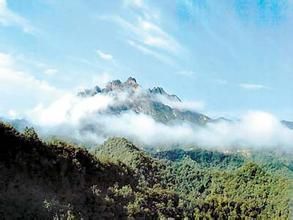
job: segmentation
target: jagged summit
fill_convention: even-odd
[[[149,89],[149,92],[152,94],[158,95],[162,95],[168,97],[170,100],[175,101],[181,102],[181,100],[178,96],[171,94],[173,95],[171,95],[166,92],[165,91],[162,87],[154,87],[153,89]]]
[[[135,92],[140,86],[135,78],[131,77],[129,77],[125,82],[121,82],[121,80],[113,80],[107,83],[105,87],[101,89],[99,86],[96,86],[92,89],[85,89],[85,90],[78,93],[78,96],[86,97],[91,96],[93,96],[99,93],[107,93],[115,91],[130,91]],[[148,95],[161,95],[166,97],[172,100],[173,101],[179,101],[180,103],[181,99],[177,96],[172,94],[168,94],[162,87],[153,87],[152,89],[148,89],[147,91]]]
[[[134,77],[129,77],[126,81],[122,83],[120,80],[114,80],[110,82],[106,85],[106,88],[101,91],[105,92],[108,92],[118,90],[128,90],[135,89],[139,87],[139,85]]]
[[[99,93],[107,93],[115,91],[133,91],[140,87],[135,78],[129,77],[126,81],[122,83],[120,80],[114,80],[107,83],[105,87],[101,89],[99,86],[96,86],[92,89],[86,89],[78,93],[77,95],[83,97],[88,97],[93,96]]]
[[[150,92],[154,94],[158,94],[165,95],[166,94],[165,90],[161,87],[154,87],[154,88],[149,90]]]
[[[198,124],[203,124],[207,123],[210,119],[206,116],[202,114],[189,110],[180,109],[176,106],[182,102],[180,98],[175,95],[168,94],[162,87],[156,87],[149,89],[144,90],[138,83],[136,79],[130,76],[124,83],[119,80],[114,80],[106,84],[105,88],[100,88],[97,86],[92,89],[87,89],[83,91],[78,93],[78,96],[83,97],[89,97],[94,96],[98,94],[105,95],[109,95],[115,98],[115,103],[109,107],[106,111],[109,114],[120,114],[124,112],[131,111],[138,114],[145,114],[150,116],[157,121],[164,123],[177,122],[188,122]],[[172,105],[172,103],[176,103],[176,105]]]
[[[139,85],[137,82],[135,78],[131,77],[129,77],[124,84],[125,85],[127,85],[133,87],[138,87]]]

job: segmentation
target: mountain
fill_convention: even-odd
[[[281,123],[287,127],[291,129],[293,129],[293,122],[289,121],[282,120]]]
[[[99,95],[103,95],[113,97],[116,101],[112,104],[104,111],[108,114],[121,114],[125,112],[133,112],[137,114],[141,113],[150,116],[157,121],[166,124],[173,124],[179,122],[185,122],[197,125],[205,125],[208,123],[228,123],[238,122],[225,117],[211,118],[204,114],[198,112],[191,108],[186,107],[181,99],[177,96],[173,94],[169,94],[161,87],[155,87],[151,89],[143,89],[133,77],[129,77],[124,83],[119,80],[114,80],[106,84],[105,88],[100,88],[98,85],[91,89],[86,89],[80,92],[76,95],[82,98],[93,97]],[[293,122],[283,120],[281,123],[293,130]]]
[[[228,119],[224,117],[218,117],[220,118],[216,118],[209,121],[211,123],[233,123],[234,121],[230,119]]]
[[[283,174],[283,167],[287,166],[292,168],[292,160],[286,160],[276,172],[271,166],[263,165],[237,154],[225,154],[213,151],[197,149],[192,151],[176,150],[161,152],[153,155],[141,150],[125,138],[110,138],[106,142],[90,151],[56,139],[44,142],[32,128],[26,128],[23,133],[19,133],[11,125],[0,123],[0,219],[179,219],[289,219],[290,213],[289,203],[292,198],[289,190],[292,189],[292,177]],[[274,155],[267,157],[261,157],[264,162],[271,162]],[[273,163],[279,164],[280,159]]]
[[[226,154],[222,152],[216,151],[205,150],[197,148],[197,149],[186,151],[187,150],[177,149],[171,150],[154,153],[154,157],[156,158],[165,159],[172,161],[178,161],[182,160],[187,157],[204,167],[211,167],[215,166],[223,168],[234,167],[239,167],[244,164],[244,159],[242,155],[236,154],[234,153]]]
[[[111,161],[118,161],[122,162],[133,169],[138,174],[139,178],[142,178],[145,184],[149,186],[152,186],[160,181],[162,175],[161,170],[165,168],[164,164],[160,163],[156,158],[151,157],[151,155],[141,150],[132,143],[127,140],[128,139],[122,138],[110,138],[100,146],[95,149],[94,154],[99,158],[107,158]]]
[[[12,119],[8,120],[5,120],[10,124],[16,129],[19,131],[25,131],[23,130],[27,127],[32,127],[32,125],[28,120],[24,119]]]
[[[136,79],[130,77],[123,83],[119,80],[115,80],[110,82],[103,88],[96,86],[92,89],[86,89],[76,94],[80,97],[92,97],[100,94],[103,95],[107,95],[113,97],[118,101],[114,104],[108,107],[107,113],[116,114],[120,114],[128,111],[133,112],[138,114],[142,113],[150,116],[157,121],[168,124],[168,123],[185,122],[193,123],[199,125],[204,125],[211,119],[205,115],[192,110],[186,109],[180,106],[182,103],[181,99],[175,95],[171,95],[166,92],[163,88],[159,87],[155,87],[151,89],[145,90],[137,83]],[[120,96],[127,97],[121,100]]]
[[[64,142],[56,140],[46,143],[40,140],[33,129],[25,129],[24,133],[19,133],[9,125],[0,122],[0,219],[139,219],[157,219],[161,216],[166,218],[170,217],[183,216],[182,209],[178,207],[179,198],[175,193],[157,186],[153,187],[145,186],[139,183],[140,177],[130,166],[118,161],[109,161],[102,157],[98,158],[86,150]],[[117,150],[121,146],[115,144]],[[148,167],[151,173],[152,167]],[[109,146],[110,141],[105,147]]]

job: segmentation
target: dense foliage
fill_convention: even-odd
[[[292,159],[271,153],[263,154],[254,154],[249,157],[238,154],[225,154],[220,152],[197,149],[191,151],[173,150],[162,152],[152,155],[141,150],[124,138],[112,138],[96,148],[91,152],[56,139],[45,142],[41,140],[33,128],[26,128],[23,133],[19,133],[9,125],[0,123],[0,219],[165,219],[169,218],[182,219],[290,219],[290,203],[292,184]]]
[[[162,159],[167,159],[173,161],[180,161],[187,157],[191,158],[194,161],[198,163],[198,165],[205,167],[217,167],[221,168],[236,167],[240,167],[244,162],[244,157],[238,154],[227,154],[217,151],[210,151],[197,148],[193,149],[195,150],[185,151],[181,149],[177,149],[168,151],[162,151],[154,154],[155,157]]]

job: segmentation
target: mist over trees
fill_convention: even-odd
[[[190,151],[182,150],[172,150],[154,153],[145,152],[124,138],[111,138],[101,145],[89,151],[57,139],[42,141],[33,128],[26,128],[22,134],[9,125],[0,123],[0,138],[1,142],[0,153],[0,175],[0,214],[1,218],[24,219],[40,218],[45,219],[140,219],[165,219],[169,218],[180,219],[243,219],[247,218],[258,219],[289,219],[291,215],[290,210],[290,199],[292,199],[293,161],[289,154],[284,157],[272,152],[252,152],[249,157],[240,152],[225,153],[216,151],[203,150],[199,148]]]

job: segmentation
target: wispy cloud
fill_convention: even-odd
[[[131,40],[139,42],[145,46],[149,46],[153,49],[155,49],[170,53],[175,54],[181,50],[181,45],[170,35],[159,26],[152,22],[140,16],[137,16],[134,22],[130,22],[123,18],[118,16],[112,16],[108,17],[102,17],[102,19],[109,20],[114,22],[124,29],[127,35],[128,39],[126,40]]]
[[[251,90],[259,90],[268,89],[270,88],[266,86],[261,84],[256,84],[246,83],[243,83],[239,84],[240,87],[244,89]]]
[[[145,0],[124,0],[124,6],[125,8],[133,10],[135,13],[135,15],[139,15],[143,17],[148,20],[160,20],[160,12],[152,7],[149,6]]]
[[[140,0],[125,0],[124,4],[127,8],[132,16],[131,20],[127,18],[120,16],[112,15],[99,17],[103,20],[111,21],[120,27],[123,31],[123,37],[126,42],[131,46],[135,48],[144,54],[150,55],[157,59],[166,63],[170,64],[168,56],[178,56],[183,50],[181,45],[169,32],[165,30],[158,14],[155,10],[149,7],[144,1]]]
[[[3,92],[8,93],[10,88],[12,92],[14,92],[18,89],[23,89],[30,88],[33,90],[40,90],[44,92],[57,92],[57,89],[51,86],[45,81],[39,80],[37,79],[32,75],[26,72],[21,71],[16,67],[16,63],[12,56],[10,54],[0,53],[0,58],[2,61],[0,64],[0,79],[1,89],[7,90]]]
[[[137,43],[133,41],[129,40],[128,43],[130,45],[136,49],[147,55],[153,56],[154,57],[158,60],[167,64],[172,65],[173,65],[173,61],[167,56],[155,51],[148,48],[139,43]]]
[[[143,7],[144,5],[144,1],[142,0],[124,0],[124,5],[128,6]]]
[[[98,50],[96,51],[99,57],[104,60],[113,60],[113,56],[111,54],[103,52],[104,51]]]
[[[51,85],[47,81],[34,77],[33,75],[26,71],[19,70],[19,67],[17,66],[17,62],[12,55],[0,52],[0,96],[2,108],[8,110],[12,108],[20,110],[23,106],[32,107],[29,105],[34,105],[39,102],[46,102],[51,101],[56,98],[61,94],[61,90],[58,89]],[[11,100],[15,100],[12,104]],[[1,114],[5,114],[8,112],[4,113]]]
[[[166,32],[160,27],[153,23],[142,18],[139,18],[136,28],[136,32],[139,37],[142,37],[142,43],[149,46],[160,49],[168,51],[172,53],[177,53],[179,49],[180,51],[180,46],[178,42],[170,35]]]
[[[7,4],[6,0],[0,0],[0,25],[5,26],[17,26],[21,28],[24,32],[29,33],[34,33],[36,30],[30,23],[28,20],[9,9]]]

